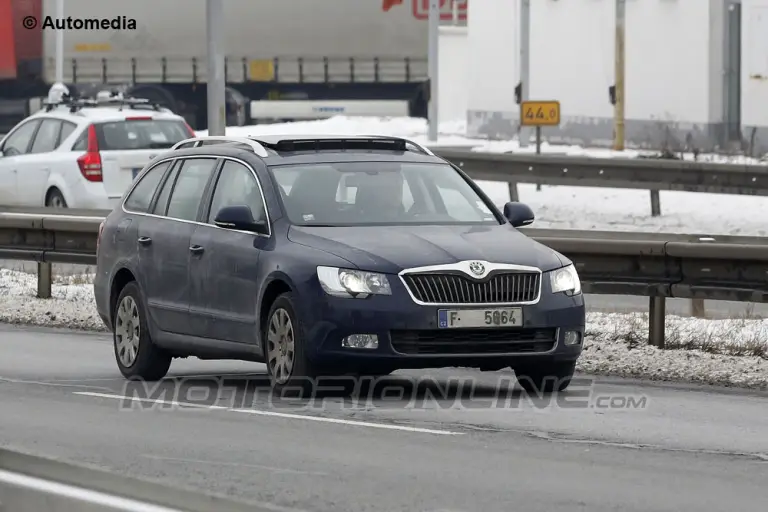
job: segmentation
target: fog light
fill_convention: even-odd
[[[577,331],[566,331],[564,335],[564,344],[567,346],[571,346],[580,344],[581,340],[581,333]]]
[[[365,334],[357,334],[346,337],[342,341],[342,345],[344,348],[367,349],[374,349],[378,348],[378,339],[377,335]]]

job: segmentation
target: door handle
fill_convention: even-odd
[[[194,245],[189,248],[189,249],[193,254],[198,255],[202,254],[204,251],[204,247],[198,245]]]
[[[144,236],[138,238],[138,242],[140,245],[147,246],[151,245],[152,241],[153,240],[149,237],[144,237]]]

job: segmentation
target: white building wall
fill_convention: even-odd
[[[479,136],[493,137],[506,133],[513,136],[517,128],[508,119],[510,115],[517,116],[514,89],[519,80],[519,0],[475,0],[468,3],[468,64],[467,68],[468,80],[468,132],[475,132]],[[493,127],[498,124],[503,131],[498,131]]]
[[[666,147],[677,149],[689,145],[699,147],[710,146],[723,118],[722,38],[722,10],[714,7],[725,0],[628,0],[626,18],[626,105],[625,109],[627,146]],[[561,101],[563,122],[561,129],[544,129],[545,137],[550,140],[595,145],[611,144],[613,136],[613,107],[610,103],[608,91],[614,80],[615,0],[531,0],[531,99],[555,99]],[[473,136],[509,138],[518,132],[518,106],[514,102],[514,88],[518,81],[517,69],[519,42],[519,0],[476,0],[469,3],[470,70],[468,128]],[[513,69],[498,62],[509,62]]]
[[[441,26],[439,37],[438,76],[439,91],[438,98],[438,118],[440,122],[465,121],[467,113],[467,103],[469,95],[469,76],[467,69],[469,61],[468,56],[468,40],[466,27],[456,26]]]
[[[741,113],[742,124],[749,132],[751,127],[759,127],[768,132],[768,0],[742,0],[742,26],[741,41],[742,57],[741,80],[742,84]]]

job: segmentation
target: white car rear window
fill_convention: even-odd
[[[130,120],[100,123],[96,125],[100,150],[134,150],[170,148],[179,141],[187,139],[192,136],[189,132],[184,122],[180,120],[161,120]]]

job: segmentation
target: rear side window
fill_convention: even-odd
[[[69,137],[76,128],[75,124],[67,121],[63,121],[62,127],[59,139],[59,144]]]
[[[176,165],[171,171],[164,183],[153,208],[152,213],[155,215],[165,216],[171,191],[175,183],[181,165]]]
[[[178,219],[192,221],[196,220],[201,201],[207,185],[215,169],[217,160],[212,158],[195,158],[184,161],[172,192],[166,216]]]
[[[124,205],[126,210],[139,213],[146,213],[148,210],[157,188],[165,172],[169,166],[171,162],[163,162],[150,169],[147,173],[143,175],[126,200]]]
[[[108,151],[113,150],[140,150],[169,148],[181,141],[192,137],[183,120],[154,120],[150,118],[130,119],[122,121],[110,122],[95,124],[100,150]]]

